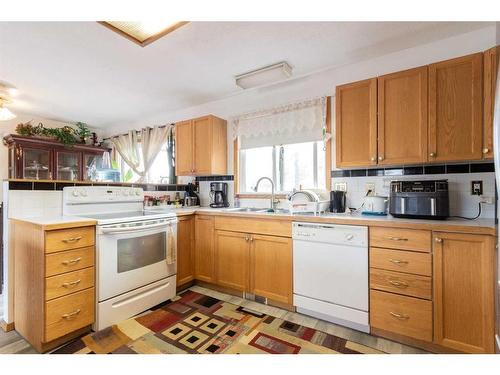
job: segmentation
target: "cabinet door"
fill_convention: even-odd
[[[378,165],[420,163],[427,161],[427,133],[428,125],[427,102],[427,67],[418,68],[387,75],[378,78]]]
[[[377,161],[377,78],[367,80],[348,84],[336,87],[336,167],[350,167],[376,165]]]
[[[194,216],[180,216],[177,228],[177,285],[180,286],[194,280],[194,241],[195,221]]]
[[[275,301],[291,305],[292,303],[292,242],[290,238],[279,237],[275,236],[251,235],[250,246],[250,276],[251,292],[257,295],[269,298]]]
[[[193,140],[194,136],[193,131],[193,126],[191,121],[184,121],[175,124],[175,148],[176,152],[175,169],[176,176],[192,175],[194,171],[194,161]]]
[[[81,172],[81,160],[82,154],[79,152],[66,151],[62,151],[56,150],[55,154],[56,172],[56,180],[64,180],[73,181],[82,179]]]
[[[493,158],[493,121],[495,96],[497,77],[500,55],[500,45],[484,52],[484,118],[483,141],[483,159],[489,159]]]
[[[19,145],[16,150],[16,154],[20,161],[20,168],[18,168],[18,172],[17,178],[43,180],[53,180],[53,154],[50,148],[42,148],[27,147]]]
[[[218,230],[216,234],[216,283],[219,285],[243,291],[248,290],[249,245],[249,241],[250,235],[245,233],[222,231]]]
[[[196,279],[207,282],[215,282],[214,257],[214,218],[211,216],[196,216],[195,223],[195,275]]]
[[[211,174],[212,168],[212,130],[211,117],[209,116],[192,120],[193,124],[194,138],[194,164],[195,174],[200,175]]]
[[[434,258],[433,263],[434,285],[434,342],[441,345],[461,351],[473,353],[493,353],[494,346],[494,236],[434,232]]]
[[[483,108],[482,100],[483,58],[482,53],[471,55],[429,65],[429,161],[456,161],[477,160],[482,158],[482,132],[483,126],[482,122]]]

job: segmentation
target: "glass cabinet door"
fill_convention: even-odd
[[[84,158],[83,164],[84,166],[84,174],[83,179],[86,180],[90,180],[95,181],[96,179],[96,170],[102,168],[102,166],[103,154],[84,154],[83,158]]]
[[[23,178],[28,179],[34,179],[47,180],[52,179],[51,166],[51,155],[50,150],[39,149],[23,148],[21,152],[23,153],[22,162],[23,174]]]
[[[70,180],[68,181],[80,180],[80,158],[81,154],[73,152],[62,152],[58,151],[56,163],[57,163],[57,179],[60,180]]]

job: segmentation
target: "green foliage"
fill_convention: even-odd
[[[33,126],[30,121],[26,123],[21,123],[17,125],[16,132],[21,135],[28,136],[34,136],[52,138],[57,140],[67,146],[71,146],[83,140],[92,134],[85,124],[80,122],[76,124],[77,130],[69,126],[64,126],[60,128],[47,128],[41,123],[37,126]]]
[[[131,169],[129,169],[126,173],[124,177],[123,178],[124,182],[128,182],[133,178],[133,174]]]
[[[111,168],[116,170],[120,169],[118,167],[118,164],[116,160],[112,160],[111,163]]]
[[[75,124],[77,128],[75,131],[75,134],[83,141],[88,138],[92,135],[92,133],[88,128],[86,124],[81,122],[78,122]]]

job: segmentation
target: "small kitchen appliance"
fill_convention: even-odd
[[[391,181],[390,189],[389,210],[390,214],[396,217],[430,219],[445,219],[449,217],[449,205],[448,180],[408,180],[406,181]]]
[[[187,206],[198,206],[200,202],[199,196],[198,195],[195,190],[196,190],[196,186],[192,183],[188,183],[186,190],[186,192],[184,198],[184,205]]]
[[[330,194],[330,211],[334,213],[344,213],[346,210],[346,192],[341,190],[333,190]]]
[[[210,207],[215,208],[222,208],[229,207],[228,198],[228,184],[223,182],[210,182]]]
[[[379,196],[365,196],[364,199],[362,214],[367,215],[377,215],[382,216],[387,215],[387,206],[388,198]]]

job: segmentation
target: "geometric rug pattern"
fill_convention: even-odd
[[[189,290],[171,300],[159,305],[145,313],[100,331],[88,334],[56,350],[52,354],[184,354],[188,353],[199,354],[319,354],[358,354],[383,353],[369,347],[358,344],[333,335],[264,314]]]

